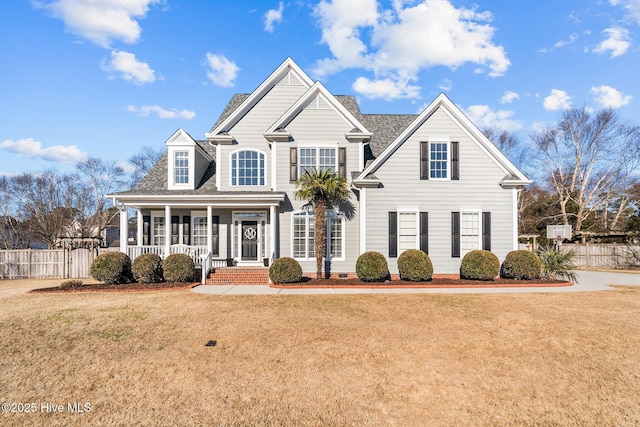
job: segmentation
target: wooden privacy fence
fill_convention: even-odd
[[[110,249],[68,249],[16,250],[0,250],[0,279],[35,278],[89,278],[90,266],[96,256]]]
[[[561,249],[566,250],[574,249],[575,255],[575,262],[578,268],[591,268],[614,269],[640,267],[640,245],[633,245],[620,243],[616,244],[563,244]],[[521,249],[531,250],[530,245],[520,244]]]

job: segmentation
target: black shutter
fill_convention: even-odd
[[[420,212],[420,250],[428,254],[428,212]]]
[[[179,216],[171,216],[171,243],[172,245],[177,244],[179,244]]]
[[[340,175],[342,178],[346,178],[346,148],[339,148],[338,155],[338,171]]]
[[[191,238],[190,229],[191,217],[189,216],[183,216],[183,221],[182,225],[183,233],[183,239],[182,243],[188,245],[192,244],[191,243]]]
[[[452,257],[456,258],[460,258],[460,212],[451,212],[452,246]]]
[[[459,180],[459,142],[451,142],[451,180]]]
[[[482,212],[482,246],[483,250],[491,251],[491,212]]]
[[[212,219],[212,255],[216,257],[219,256],[219,216],[213,216]]]
[[[397,258],[397,212],[389,212],[388,217],[389,229],[388,233],[389,237],[389,258]]]
[[[294,182],[298,180],[298,175],[297,154],[297,148],[295,147],[291,147],[290,150],[290,182]]]
[[[145,245],[150,245],[151,237],[151,216],[147,215],[143,217],[143,240],[142,244]]]
[[[429,180],[429,143],[426,141],[421,141],[420,144],[420,180]]]

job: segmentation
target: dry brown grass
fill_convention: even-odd
[[[286,296],[217,296],[194,294],[187,290],[135,293],[25,294],[23,289],[43,286],[0,282],[0,345],[0,401],[5,402],[36,402],[39,412],[26,414],[2,413],[1,425],[492,425],[639,425],[640,417],[640,287],[620,287],[611,292],[488,295],[449,295],[417,294]],[[66,404],[90,402],[91,412],[68,413]],[[65,413],[45,413],[39,409],[47,402],[65,405]],[[217,347],[204,347],[207,340],[217,340]]]

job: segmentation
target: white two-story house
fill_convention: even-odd
[[[110,195],[123,212],[122,223],[126,224],[126,209],[135,208],[138,217],[137,246],[127,247],[127,238],[121,238],[121,249],[133,258],[143,252],[155,252],[162,255],[178,252],[191,253],[196,261],[204,256],[238,265],[267,265],[279,256],[298,259],[305,272],[315,272],[313,211],[305,208],[306,201],[294,199],[296,180],[309,168],[333,169],[349,180],[350,200],[328,214],[325,264],[332,274],[353,273],[358,256],[365,251],[379,251],[387,257],[391,273],[397,273],[396,259],[405,249],[418,248],[430,254],[436,275],[458,273],[462,256],[471,249],[489,249],[502,260],[508,252],[517,248],[517,192],[531,182],[495,147],[443,93],[418,115],[362,114],[353,96],[334,96],[319,82],[313,82],[291,59],[287,59],[250,94],[235,94],[205,139],[195,139],[180,128],[166,142],[167,152],[134,190]]]

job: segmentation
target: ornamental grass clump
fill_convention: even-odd
[[[390,276],[387,262],[384,256],[378,252],[371,251],[361,254],[358,258],[356,264],[356,272],[360,280],[366,282],[381,282],[387,280]]]
[[[499,274],[500,270],[500,262],[496,255],[489,251],[485,250],[475,250],[467,253],[462,260],[460,271],[460,275],[462,279],[479,280],[487,281],[495,279]]]
[[[433,269],[432,263],[428,255],[423,251],[415,249],[409,249],[402,252],[398,258],[397,262],[400,278],[402,280],[419,282],[420,281],[428,281],[432,279]]]
[[[269,269],[269,277],[272,282],[276,284],[296,283],[301,281],[302,273],[302,269],[299,263],[295,259],[287,257],[275,259]]]
[[[538,256],[535,253],[524,250],[518,250],[507,253],[501,269],[501,277],[508,279],[525,280],[540,279],[542,274],[542,262]]]
[[[163,276],[162,260],[160,256],[152,253],[143,254],[134,259],[132,266],[132,272],[135,280],[140,283],[155,283],[162,282]]]
[[[77,289],[83,286],[83,284],[82,280],[72,279],[71,280],[67,280],[62,282],[60,285],[60,289],[66,290]]]
[[[106,284],[118,284],[129,283],[133,281],[132,272],[131,270],[132,266],[129,256],[121,252],[106,252],[95,258],[90,267],[90,274],[93,278]]]
[[[163,265],[163,270],[164,280],[167,282],[190,282],[194,280],[195,274],[195,266],[191,257],[185,254],[172,254],[165,259]]]

